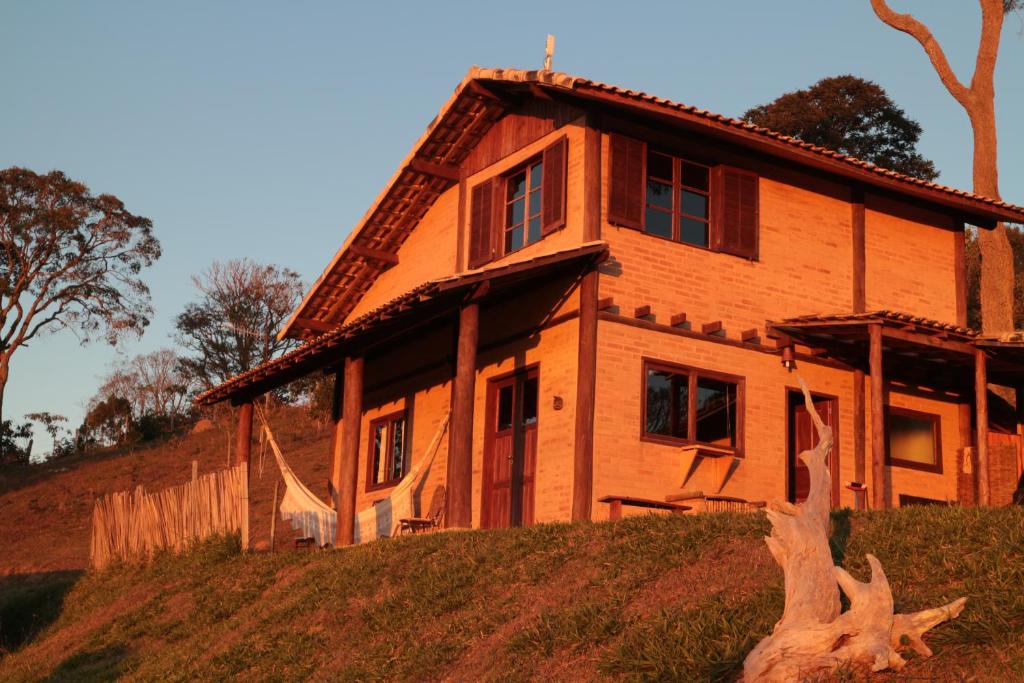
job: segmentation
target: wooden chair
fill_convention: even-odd
[[[430,507],[425,517],[400,518],[396,534],[401,535],[407,532],[414,533],[429,531],[440,528],[444,513],[446,500],[446,488],[442,485],[438,485],[434,491]]]

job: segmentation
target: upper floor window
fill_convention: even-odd
[[[759,222],[759,177],[751,172],[722,165],[710,166],[648,148],[644,142],[613,134],[611,138],[609,181],[608,220],[614,224],[643,231],[659,237],[752,259],[757,259]]]
[[[644,231],[655,235],[706,248],[710,246],[710,170],[707,166],[648,150],[647,157],[647,174]]]
[[[697,369],[652,361],[644,361],[644,400],[642,433],[644,437],[665,441],[704,444],[739,452],[742,448],[740,436],[742,416],[740,412],[742,387],[742,378]]]
[[[541,239],[543,160],[537,159],[528,164],[521,170],[507,177],[505,183],[504,253],[511,253]]]
[[[566,222],[566,183],[568,148],[567,138],[563,136],[544,149],[539,156],[509,172],[484,180],[472,188],[470,195],[468,230],[469,235],[468,266],[475,269],[492,260],[519,250],[564,226]]]
[[[403,410],[371,421],[369,431],[368,489],[377,488],[395,484],[404,477],[408,468],[406,442],[406,414]]]

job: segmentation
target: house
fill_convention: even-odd
[[[834,505],[881,508],[917,502],[1009,503],[1020,474],[1020,418],[985,385],[1024,386],[1024,344],[984,337],[966,327],[965,224],[989,230],[999,221],[1024,222],[1024,208],[896,173],[723,116],[634,91],[550,71],[495,70],[471,68],[280,333],[305,340],[303,346],[200,395],[199,404],[230,401],[239,407],[239,458],[248,455],[254,397],[301,376],[329,371],[336,377],[335,435],[330,455],[341,542],[351,538],[351,514],[383,498],[427,447],[450,410],[451,422],[423,491],[446,485],[448,527],[500,527],[558,520],[606,519],[613,509],[601,499],[664,501],[685,489],[749,500],[800,499],[806,490],[805,470],[795,454],[812,445],[810,422],[791,370],[796,365],[837,436],[831,466]]]

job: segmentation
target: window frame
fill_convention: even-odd
[[[907,468],[937,474],[943,474],[942,457],[941,428],[941,415],[902,407],[886,405],[885,410],[885,462],[887,466]],[[899,415],[932,422],[934,464],[928,464],[896,458],[892,456],[890,443],[892,415]]]
[[[641,232],[649,236],[708,251],[721,252],[714,248],[715,213],[717,209],[716,193],[721,187],[717,179],[716,166],[691,159],[644,144],[643,179],[643,192],[641,220]],[[707,218],[702,220],[706,226],[707,245],[702,245],[681,240],[682,229],[681,224],[683,218],[697,219],[694,215],[683,213],[681,197],[683,190],[705,197]],[[648,159],[653,153],[670,159],[672,166],[672,178],[669,183],[672,207],[667,210],[661,207],[649,207],[647,199],[648,184],[653,180],[661,184],[665,184],[665,179],[654,176],[650,173]],[[682,183],[683,164],[701,167],[707,172],[708,179],[706,192]],[[647,213],[649,209],[662,213],[666,213],[670,216],[672,235],[668,237],[648,231]]]
[[[519,252],[544,239],[544,181],[546,169],[543,167],[544,155],[542,151],[498,175],[498,189],[499,198],[495,233],[499,247],[495,259]],[[515,200],[508,200],[508,187],[512,179],[521,173],[526,173],[526,191],[522,198],[524,202],[523,235],[523,245],[517,249],[510,251],[506,248],[506,236],[510,229],[507,224],[508,208]],[[536,216],[540,224],[538,238],[532,242],[528,241],[530,217],[529,213],[530,195],[533,190],[538,191],[539,207]],[[537,187],[533,188],[530,182],[531,169],[537,164],[542,165]]]
[[[390,488],[395,486],[402,481],[409,471],[409,422],[407,410],[401,409],[375,418],[370,421],[367,436],[366,485],[367,492]],[[390,446],[393,441],[394,425],[399,419],[404,421],[403,443],[402,447],[403,469],[400,477],[380,482],[374,482],[374,434],[376,427],[383,423],[387,425],[386,430],[388,449],[385,465],[385,471],[391,473],[393,466],[393,453]]]
[[[729,452],[738,457],[745,457],[745,377],[737,375],[699,368],[694,366],[670,362],[644,356],[641,360],[641,384],[640,441],[676,446],[694,446],[711,448]],[[649,370],[653,370],[688,375],[688,435],[695,436],[697,391],[694,391],[698,380],[702,378],[731,383],[736,385],[736,445],[732,447],[722,446],[689,438],[684,438],[657,434],[647,433],[647,376]]]

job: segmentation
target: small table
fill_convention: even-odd
[[[610,504],[609,520],[616,521],[622,518],[622,506],[626,505],[643,508],[667,510],[675,514],[681,514],[693,509],[689,506],[660,500],[649,499],[630,496],[608,495],[599,498],[598,502]]]

